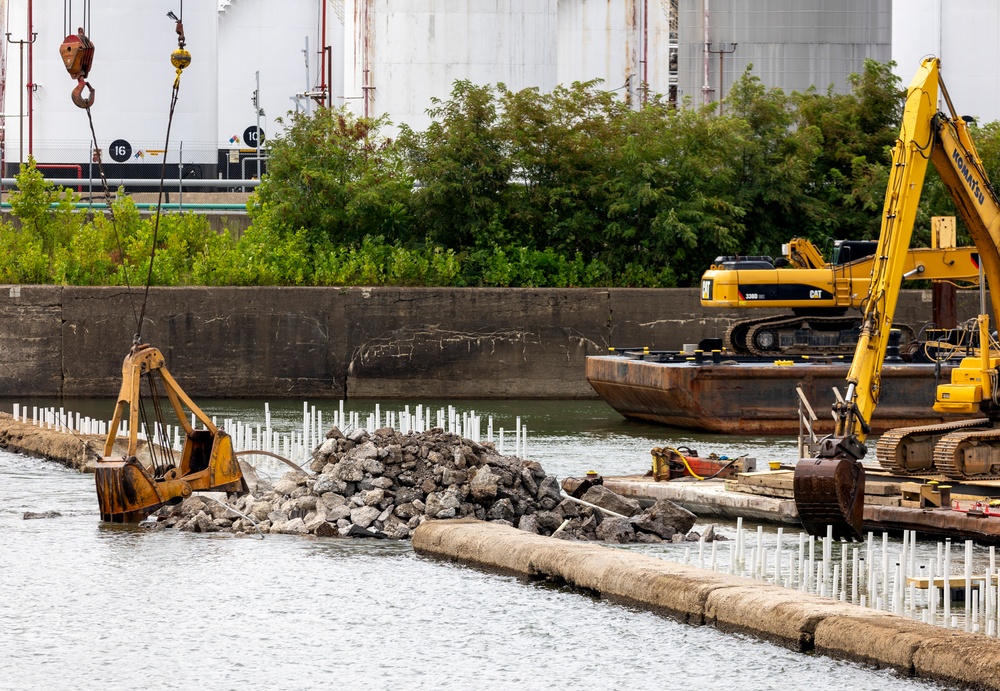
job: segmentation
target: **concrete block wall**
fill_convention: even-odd
[[[697,289],[549,289],[349,288],[150,288],[142,337],[164,353],[168,368],[192,397],[376,398],[594,398],[583,372],[586,356],[606,353],[609,346],[648,346],[653,349],[676,349],[705,337],[721,337],[734,318],[751,316],[744,311],[701,309]],[[121,361],[131,345],[142,300],[141,287],[130,296],[124,287],[0,286],[0,396],[115,397],[121,384]],[[930,291],[903,291],[896,321],[918,326],[930,320]],[[960,294],[959,317],[968,318],[976,314],[978,295]]]

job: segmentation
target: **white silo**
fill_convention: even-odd
[[[469,0],[457,3],[446,0],[344,0],[344,100],[355,113],[376,117],[387,113],[396,124],[404,123],[421,130],[431,121],[424,111],[431,106],[431,97],[448,98],[455,80],[468,80],[475,84],[505,83],[513,91],[532,86],[548,92],[557,82],[558,0]]]
[[[21,44],[8,44],[5,116],[8,173],[31,153],[42,164],[75,164],[86,168],[91,158],[91,134],[86,111],[75,106],[70,97],[76,82],[68,75],[60,55],[60,46],[67,32],[73,33],[84,26],[96,49],[88,80],[96,92],[91,112],[97,138],[110,176],[145,177],[159,174],[175,71],[170,62],[171,52],[178,47],[174,21],[167,16],[168,10],[180,15],[180,0],[100,0],[89,3],[57,3],[51,0],[32,2],[31,33],[36,34],[31,50],[24,49],[25,89],[21,89]],[[169,162],[176,165],[182,141],[185,163],[213,167],[217,158],[215,128],[217,101],[217,8],[214,2],[184,2],[183,17],[187,46],[194,59],[183,74],[171,134]],[[28,1],[10,1],[6,30],[13,41],[28,40]],[[111,142],[120,142],[114,149],[119,161],[111,159]],[[30,87],[32,92],[30,110],[24,97]]]
[[[905,0],[893,0],[892,55],[897,64],[895,71],[901,78],[904,85],[909,84],[923,58],[932,55],[942,58],[941,73],[953,102],[960,114],[976,117],[981,124],[1000,119],[1000,50],[996,38],[1000,24],[1000,0]]]

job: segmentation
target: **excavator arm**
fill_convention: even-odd
[[[894,148],[878,244],[872,268],[869,292],[864,302],[862,328],[847,379],[846,395],[834,406],[835,432],[823,440],[815,459],[800,459],[794,477],[795,501],[804,527],[812,534],[822,535],[830,524],[838,537],[860,538],[863,508],[864,472],[860,462],[867,452],[865,442],[870,430],[870,422],[881,393],[881,374],[923,183],[929,160],[935,165],[974,241],[987,284],[1000,286],[1000,208],[969,135],[965,121],[956,114],[940,76],[940,59],[926,58],[908,88],[899,137]],[[937,112],[939,87],[944,97],[951,115]],[[1000,289],[992,294],[994,313],[1000,315]]]

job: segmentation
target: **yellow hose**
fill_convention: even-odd
[[[675,448],[669,447],[663,447],[667,450],[675,454],[680,458],[686,469],[689,474],[698,480],[704,480],[705,478],[695,473],[688,462],[687,457]]]

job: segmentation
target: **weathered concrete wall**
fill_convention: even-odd
[[[606,352],[609,346],[648,346],[653,349],[674,349],[705,337],[721,337],[735,318],[748,316],[746,311],[702,309],[697,289],[459,289],[437,288],[151,288],[142,337],[165,353],[168,367],[191,395],[212,397],[541,398],[595,397],[584,376],[585,357]],[[124,289],[50,286],[0,286],[0,396],[115,396],[121,383],[120,364],[132,341],[143,290],[135,289],[131,298]],[[904,291],[896,321],[920,325],[930,318],[930,291]],[[977,300],[974,294],[961,294],[959,314],[963,319],[975,315]]]
[[[247,214],[236,211],[219,211],[217,212],[206,212],[201,214],[207,221],[210,228],[218,234],[227,229],[234,238],[240,238],[250,225],[250,218]],[[204,195],[200,198],[196,197],[196,193],[185,192],[183,204],[208,203],[244,203],[248,195],[235,193],[219,193],[215,195]],[[140,208],[140,217],[149,218],[155,213],[155,194],[145,195],[137,194],[133,196]],[[16,227],[20,227],[21,220],[9,211],[0,211],[0,218],[5,222],[11,223]],[[164,201],[177,203],[177,195],[168,193]],[[154,206],[152,212],[150,208],[151,202]]]
[[[723,631],[746,633],[798,650],[895,668],[904,674],[976,688],[1000,689],[1000,641],[980,635],[950,630],[756,581],[673,563],[653,557],[594,544],[557,540],[493,523],[464,520],[430,521],[416,528],[412,537],[414,549],[419,553],[463,562],[487,569],[538,579],[551,579],[601,594],[605,598],[672,615],[690,624],[714,626]]]

